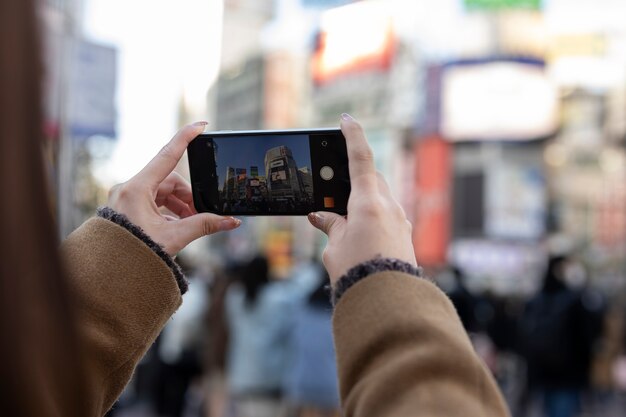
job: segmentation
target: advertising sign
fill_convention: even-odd
[[[466,272],[476,287],[488,288],[496,294],[525,295],[534,293],[540,284],[539,278],[545,270],[545,247],[532,243],[516,243],[497,240],[477,239],[460,239],[453,242],[450,248],[450,257],[452,262]]]
[[[465,8],[472,9],[496,10],[507,9],[520,9],[539,10],[542,4],[542,0],[464,0]]]
[[[435,136],[418,141],[416,148],[416,191],[417,195],[413,234],[413,240],[417,259],[425,266],[438,266],[446,263],[451,220],[450,191],[451,180],[450,175],[450,144],[439,137]]]
[[[328,8],[341,6],[351,2],[353,0],[300,0],[302,6],[306,8],[319,9],[324,9]]]
[[[521,58],[519,59],[493,59],[457,62],[447,65],[442,76],[442,98],[441,131],[445,138],[455,141],[500,140],[526,140],[542,138],[555,132],[558,126],[558,94],[555,86],[546,75],[543,62]]]
[[[247,175],[246,176],[247,172],[246,169],[238,168],[236,170],[236,174],[238,181],[241,181],[245,179]]]
[[[287,180],[286,171],[282,170],[281,171],[273,172],[271,174],[271,181],[286,180]]]
[[[116,114],[115,101],[117,54],[114,48],[96,44],[83,40],[77,40],[73,45],[73,50],[69,83],[69,122],[72,135],[76,137],[86,137],[94,135],[115,136]]]
[[[359,2],[325,12],[322,17],[321,28],[314,53],[312,70],[314,81],[319,85],[327,82],[338,76],[353,72],[372,71],[385,71],[390,69],[395,47],[395,37],[392,25],[392,19],[385,2],[374,1],[370,2]],[[349,31],[345,26],[349,21]]]
[[[540,239],[545,233],[547,194],[544,176],[539,167],[523,166],[509,163],[494,166],[487,172],[487,187],[488,187],[485,218],[487,234],[492,237],[527,240]]]

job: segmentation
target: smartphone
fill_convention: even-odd
[[[188,155],[193,196],[195,207],[198,212],[209,212],[225,215],[304,215],[316,211],[328,211],[346,215],[350,189],[347,150],[344,136],[339,129],[316,129],[308,130],[224,131],[203,133],[188,145]]]

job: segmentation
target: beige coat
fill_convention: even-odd
[[[376,273],[358,282],[344,294],[336,307],[333,321],[342,406],[346,416],[505,416],[509,413],[495,383],[476,355],[453,307],[445,295],[430,282],[397,272]],[[73,294],[77,302],[80,335],[87,354],[90,381],[86,381],[93,416],[101,416],[110,408],[129,380],[137,363],[155,339],[169,318],[181,303],[181,295],[171,271],[161,259],[142,242],[121,226],[100,218],[92,218],[68,237],[62,247]]]

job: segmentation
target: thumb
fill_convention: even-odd
[[[338,225],[342,224],[346,221],[344,217],[338,214],[329,212],[316,212],[308,214],[308,219],[312,225],[323,232],[330,237],[330,236]]]
[[[177,221],[177,227],[179,235],[185,246],[189,243],[203,236],[210,235],[222,231],[226,231],[234,229],[241,225],[241,220],[231,217],[225,217],[210,213],[200,213],[181,219]]]

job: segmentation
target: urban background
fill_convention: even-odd
[[[554,415],[626,416],[626,24],[626,2],[619,0],[215,0],[160,1],[46,0],[40,6],[46,29],[46,159],[55,196],[60,236],[65,236],[106,203],[108,188],[134,175],[184,123],[207,119],[211,130],[336,127],[342,112],[350,113],[363,124],[378,165],[414,226],[414,242],[418,262],[451,296],[479,352],[495,375],[515,416],[541,416],[547,392],[538,392],[527,343],[529,303],[544,292],[550,258],[567,257],[567,265],[555,273],[580,303],[579,338],[558,349],[582,351],[580,385],[559,387],[581,402],[575,413]],[[232,233],[200,239],[179,255],[192,281],[187,300],[138,369],[135,379],[111,414],[121,416],[238,415],[236,382],[246,371],[236,358],[246,349],[234,345],[272,331],[243,321],[252,320],[236,307],[236,289],[246,286],[250,270],[264,276],[262,259],[268,261],[270,284],[291,282],[289,297],[293,311],[315,305],[324,237],[303,218],[252,218]],[[288,352],[287,346],[306,346],[307,336],[324,342],[332,355],[329,306],[324,306],[320,327],[296,321],[302,314],[275,313],[274,325],[282,320],[289,336],[272,354],[284,354],[283,363],[305,353]],[[307,396],[297,387],[300,376],[275,368],[283,386],[273,394],[295,406]],[[333,415],[337,399],[327,392],[324,407],[306,402],[307,415]],[[189,177],[185,159],[177,170]],[[316,366],[333,373],[332,364]]]

